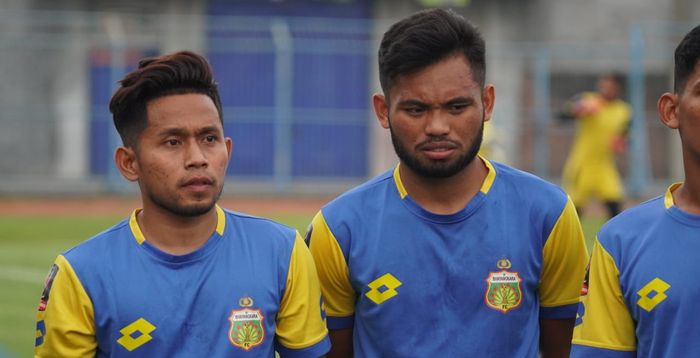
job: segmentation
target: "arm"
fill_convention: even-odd
[[[328,356],[332,358],[343,357],[353,357],[353,341],[354,309],[356,293],[350,283],[349,270],[342,249],[321,212],[319,212],[314,218],[307,234],[307,242],[310,246],[311,253],[315,261],[317,267],[328,318],[328,326],[330,331],[331,351]]]
[[[572,335],[575,319],[571,318],[572,319],[540,319],[540,349],[542,358],[564,358],[569,357],[570,352]]]
[[[540,346],[543,357],[568,357],[574,323],[588,256],[578,216],[571,200],[567,199],[566,204],[546,241],[543,251],[543,265],[539,289],[540,305]]]
[[[572,351],[572,357],[588,357],[592,356],[617,357],[631,357],[636,356],[636,342],[635,325],[624,300],[619,283],[619,272],[614,259],[597,240],[594,245],[589,268],[587,292],[582,297],[579,309],[579,315],[574,331]]]
[[[46,280],[37,315],[37,327],[35,347],[35,357],[94,357],[97,347],[95,332],[93,306],[91,301],[72,267],[65,257],[58,256]]]
[[[352,339],[353,331],[352,327],[347,329],[331,330],[330,333],[331,346],[331,350],[328,355],[328,358],[352,358],[353,354],[353,337]]]
[[[328,352],[330,345],[328,338],[328,332],[324,321],[325,315],[323,311],[320,287],[314,263],[308,249],[297,233],[290,259],[285,290],[276,319],[277,323],[276,336],[276,349],[282,357],[318,357]]]

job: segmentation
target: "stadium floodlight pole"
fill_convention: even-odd
[[[120,16],[114,13],[108,13],[103,17],[103,21],[109,44],[110,52],[110,93],[114,92],[118,86],[118,82],[124,77],[126,68],[126,36],[123,22]],[[119,192],[124,191],[126,187],[121,175],[114,164],[107,165],[107,190],[110,192]],[[114,153],[117,147],[121,145],[121,140],[115,128],[110,125],[107,143],[107,153]]]
[[[630,162],[628,185],[629,194],[638,197],[642,196],[648,187],[649,177],[649,167],[650,155],[648,150],[647,137],[647,126],[645,114],[644,67],[645,50],[644,33],[641,27],[637,26],[633,26],[629,31],[630,51],[629,102],[632,108],[632,114],[630,144],[631,149],[629,164]]]
[[[549,143],[548,128],[552,119],[550,103],[550,52],[544,47],[538,49],[535,54],[535,118],[534,165],[535,174],[544,178],[549,178]]]
[[[276,191],[281,192],[288,191],[291,183],[292,128],[293,94],[292,76],[293,72],[293,49],[292,38],[288,24],[284,18],[274,18],[270,26],[275,52],[275,62],[274,137],[274,160],[273,172]]]

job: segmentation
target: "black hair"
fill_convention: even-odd
[[[125,146],[135,147],[139,135],[148,125],[147,111],[146,107],[148,102],[157,98],[177,94],[200,93],[210,97],[218,110],[219,117],[223,125],[223,118],[222,107],[217,85],[213,78],[213,72],[209,64],[204,57],[189,51],[183,51],[156,57],[146,58],[140,61],[137,69],[127,74],[120,82],[120,87],[112,96],[109,106],[110,111],[113,115],[113,122]]]
[[[418,12],[394,24],[383,36],[378,54],[380,84],[386,96],[397,79],[401,76],[416,72],[452,55],[464,55],[470,65],[475,81],[483,87],[485,80],[485,45],[484,40],[477,28],[464,18],[451,10],[433,9]]]
[[[698,25],[689,32],[678,45],[675,51],[674,84],[674,92],[678,93],[682,92],[688,79],[693,72],[697,63],[700,58],[700,25]]]

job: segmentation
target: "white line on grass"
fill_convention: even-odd
[[[0,265],[0,279],[5,280],[25,283],[42,284],[46,276],[48,271],[44,272],[36,269],[30,269],[25,267],[19,266],[6,266]]]

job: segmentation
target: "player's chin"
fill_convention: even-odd
[[[214,200],[209,200],[205,201],[192,201],[179,204],[179,211],[181,215],[189,217],[193,217],[203,215],[208,213],[215,207],[216,201]]]

